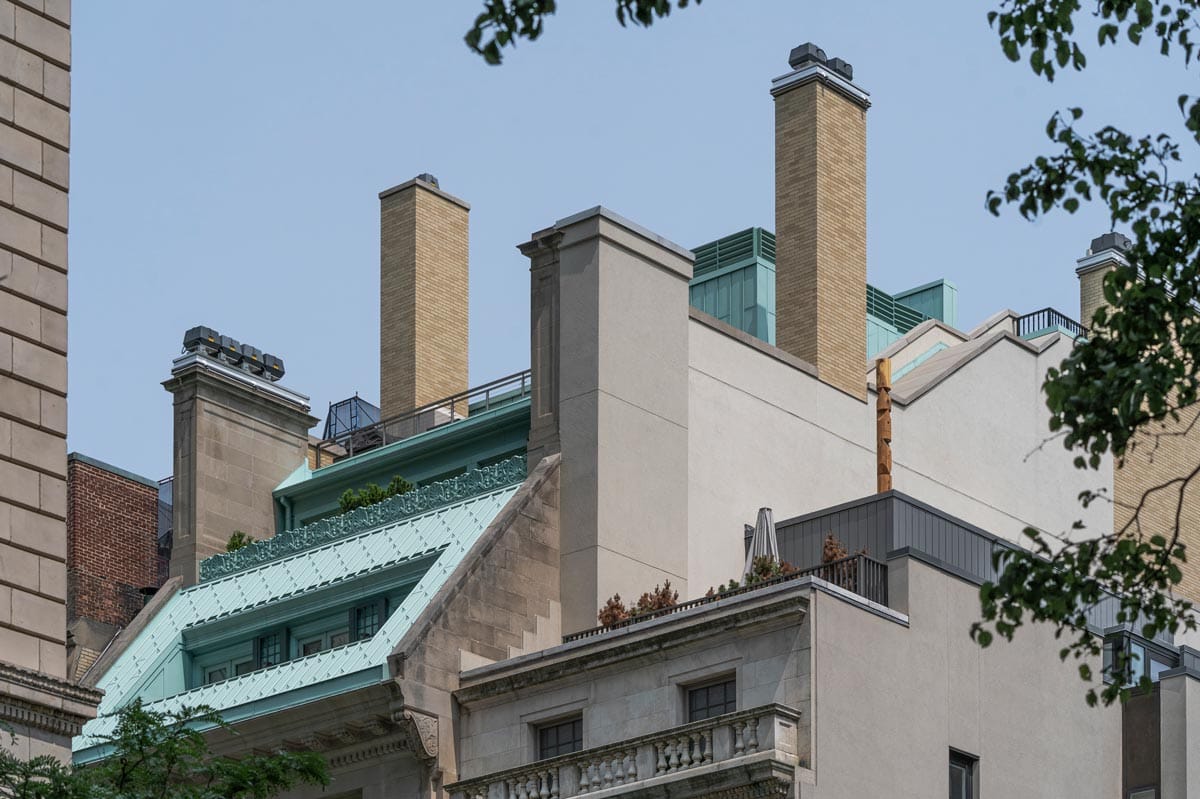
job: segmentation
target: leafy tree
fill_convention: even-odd
[[[1156,447],[1164,436],[1184,435],[1193,426],[1200,382],[1196,367],[1200,351],[1200,177],[1181,170],[1184,147],[1200,143],[1200,99],[1182,94],[1177,102],[1188,137],[1181,142],[1162,132],[1129,133],[1108,125],[1085,131],[1082,108],[1055,113],[1045,129],[1054,149],[1008,177],[1003,187],[988,194],[987,207],[996,215],[1008,204],[1030,221],[1055,212],[1076,213],[1084,203],[1098,203],[1107,211],[1113,227],[1132,232],[1128,266],[1119,266],[1104,278],[1106,304],[1088,321],[1089,335],[1048,377],[1044,385],[1053,434],[1068,448],[1081,452],[1076,467],[1096,470],[1107,452],[1119,463],[1138,446]],[[1174,594],[1187,554],[1179,533],[1186,492],[1200,473],[1200,463],[1149,488],[1132,507],[1121,509],[1129,519],[1104,536],[1084,533],[1080,524],[1066,536],[1026,530],[1032,551],[995,554],[1001,577],[981,590],[983,621],[972,628],[973,637],[986,647],[996,634],[1010,640],[1026,618],[1056,625],[1058,635],[1068,638],[1060,656],[1078,660],[1082,678],[1094,678],[1084,658],[1099,654],[1099,642],[1086,631],[1086,609],[1108,592],[1120,597],[1119,621],[1132,624],[1148,638],[1162,632],[1196,628],[1191,602]],[[1051,82],[1062,69],[1082,70],[1087,66],[1085,38],[1093,38],[1099,47],[1150,42],[1163,55],[1188,65],[1194,60],[1198,0],[1100,0],[1084,14],[1079,0],[1004,0],[988,16],[1010,61],[1026,61],[1034,73]],[[1088,690],[1088,702],[1124,700],[1133,680],[1128,659],[1118,651],[1111,684]],[[1147,517],[1148,504],[1163,501],[1173,504],[1174,518],[1168,530],[1154,529]],[[1084,506],[1107,497],[1087,491],[1079,497]]]
[[[300,784],[327,786],[328,778],[325,763],[317,753],[283,751],[269,755],[249,754],[237,759],[213,755],[198,727],[226,726],[217,713],[205,707],[186,708],[176,712],[155,712],[136,702],[119,711],[116,730],[100,742],[112,748],[107,758],[87,766],[66,765],[46,754],[25,761],[0,748],[0,797],[7,799],[237,799],[267,799]]]
[[[341,512],[345,513],[358,508],[378,503],[395,496],[407,493],[414,488],[413,484],[398,475],[393,477],[386,488],[382,488],[374,483],[370,483],[360,490],[347,489],[339,498],[339,505]]]
[[[557,5],[556,0],[485,0],[484,7],[465,36],[468,47],[482,56],[490,64],[501,64],[503,56],[502,48],[515,45],[519,39],[535,40],[543,34],[545,18],[555,13]],[[672,9],[672,0],[615,0],[617,20],[623,28],[629,23],[648,28],[658,18],[669,16]],[[691,3],[699,6],[702,0],[675,0],[679,8],[685,8]]]
[[[256,540],[251,536],[240,530],[235,530],[227,542],[226,547],[226,552],[233,552],[251,544]]]

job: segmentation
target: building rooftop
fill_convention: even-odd
[[[96,686],[105,692],[98,719],[90,721],[74,745],[78,760],[103,756],[95,742],[113,730],[114,717],[103,717],[138,697],[162,712],[202,704],[218,709],[228,723],[386,680],[388,653],[516,490],[526,474],[522,457],[347,514],[341,521],[330,520],[285,533],[273,540],[257,543],[217,560],[226,574],[179,591],[171,596],[118,655]],[[339,625],[357,601],[386,594],[391,601],[377,632],[367,637],[303,656],[283,654],[281,662],[201,685],[207,677],[191,673],[207,652],[219,654],[242,643],[243,638],[302,622],[333,609]]]

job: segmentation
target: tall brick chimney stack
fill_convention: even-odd
[[[380,401],[382,418],[394,416],[468,389],[468,203],[441,190],[435,177],[427,173],[380,193]]]
[[[1104,295],[1103,286],[1105,277],[1116,265],[1127,265],[1126,251],[1131,247],[1131,241],[1122,234],[1109,232],[1093,239],[1086,255],[1078,260],[1076,272],[1079,279],[1080,289],[1080,314],[1079,321],[1086,327],[1090,327],[1096,310],[1107,303]]]
[[[771,82],[776,111],[776,340],[779,347],[816,366],[820,379],[865,401],[866,397],[866,299],[866,115],[870,96],[853,83],[852,66],[838,58],[827,58],[823,50],[810,43],[794,48],[788,61],[793,70]]]

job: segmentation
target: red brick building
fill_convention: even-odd
[[[78,453],[68,455],[67,486],[67,577],[68,675],[77,680],[82,675],[118,631],[128,625],[144,604],[146,588],[155,588],[161,583],[158,565],[157,538],[159,520],[158,483]]]

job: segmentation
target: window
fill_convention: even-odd
[[[314,639],[300,643],[300,656],[306,656],[317,653],[323,650],[323,638],[318,637]]]
[[[386,617],[385,599],[380,598],[357,606],[351,609],[349,617],[349,624],[351,640],[357,641],[371,638],[381,627]]]
[[[579,751],[583,748],[582,743],[582,718],[577,718],[543,726],[538,729],[538,746],[539,760]]]
[[[262,668],[279,664],[283,661],[283,635],[280,631],[260,636],[256,640],[256,658],[257,668]]]
[[[687,693],[688,709],[688,722],[694,722],[725,714],[736,710],[736,683],[734,679],[726,679],[722,681],[689,689]]]
[[[227,679],[228,671],[224,665],[206,670],[204,684],[209,684],[221,681]]]
[[[234,668],[235,676],[239,676],[248,673],[253,670],[253,661],[247,660],[235,664]]]
[[[976,783],[977,759],[955,751],[951,751],[949,762],[949,793],[950,799],[977,799]]]
[[[330,635],[331,648],[346,645],[349,641],[349,632],[346,630],[341,630]]]

